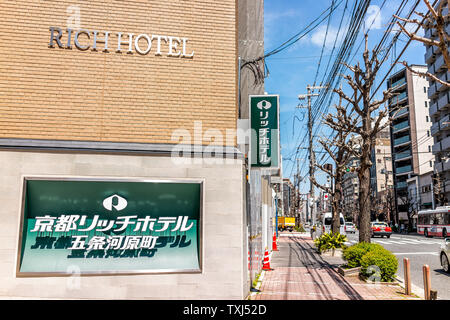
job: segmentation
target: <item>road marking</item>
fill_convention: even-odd
[[[437,255],[435,256],[440,255],[436,252],[408,252],[406,253],[392,253],[395,255],[419,255],[426,254]]]
[[[401,241],[391,241],[395,244],[413,244],[407,241],[403,240]]]
[[[402,239],[401,241],[407,242],[409,244],[419,244],[423,243],[422,241],[413,239]]]
[[[377,240],[374,240],[375,243],[389,244],[393,244],[389,241]]]

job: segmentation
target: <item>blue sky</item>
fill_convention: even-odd
[[[265,83],[265,91],[271,94],[280,94],[280,100],[281,152],[283,157],[283,177],[290,177],[292,181],[296,170],[296,162],[295,153],[297,146],[307,147],[307,139],[303,139],[307,131],[307,118],[306,109],[298,109],[299,102],[297,95],[306,93],[306,85],[312,85],[317,73],[317,82],[324,78],[326,65],[331,56],[330,69],[336,57],[330,55],[335,39],[341,40],[345,33],[351,17],[349,13],[354,5],[355,0],[349,0],[347,9],[344,16],[340,34],[338,28],[344,12],[345,0],[344,0],[334,12],[329,23],[327,40],[324,47],[322,62],[318,68],[328,22],[328,19],[305,37],[289,48],[265,60],[270,74]],[[304,28],[332,4],[332,0],[265,0],[264,8],[265,30],[265,51],[268,52],[275,48]],[[369,33],[369,49],[378,43],[388,26],[390,20],[401,2],[400,0],[386,0],[383,6],[383,0],[372,1],[367,13],[365,26],[371,26]],[[412,41],[400,60],[405,60],[411,64],[424,64],[425,47],[420,43]],[[397,43],[395,51],[390,56],[379,73],[380,82],[391,66],[391,59],[401,52],[406,43],[407,37],[402,35]],[[306,176],[308,169],[307,152],[301,152],[298,157],[300,159],[301,175]],[[405,16],[411,9],[414,1],[408,1],[401,15]],[[363,45],[350,64],[355,64],[362,57]],[[305,179],[301,186],[301,192],[309,191],[309,180]],[[323,125],[317,136],[327,136],[330,131]],[[363,39],[362,32],[360,32],[351,56]],[[426,12],[422,2],[416,10]],[[376,96],[381,95],[386,86],[384,83]],[[326,176],[318,174],[317,179],[323,182]],[[402,66],[397,64],[392,71],[400,70]],[[320,150],[317,143],[314,150]],[[317,154],[319,160],[323,154]],[[334,1],[339,4],[339,0]]]

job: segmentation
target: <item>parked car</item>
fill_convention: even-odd
[[[440,257],[440,261],[441,265],[445,272],[450,273],[449,263],[450,259],[450,238],[446,238],[441,246],[439,257]]]
[[[383,237],[385,236],[388,238],[390,238],[392,231],[391,226],[390,228],[386,222],[372,222],[371,225],[371,237],[379,236]]]
[[[355,233],[356,231],[356,227],[353,222],[346,222],[345,224],[345,228],[344,228],[346,233]]]

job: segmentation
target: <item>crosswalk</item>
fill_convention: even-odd
[[[372,244],[373,243],[377,243],[387,245],[431,245],[442,244],[442,239],[441,241],[437,240],[428,240],[406,239],[405,238],[399,239],[378,239],[375,238],[371,239]],[[358,243],[358,241],[356,240],[350,240],[345,243],[347,246]]]

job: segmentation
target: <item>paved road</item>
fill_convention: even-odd
[[[372,239],[372,243],[378,243],[396,255],[399,262],[399,266],[397,274],[399,277],[404,278],[403,270],[403,258],[409,258],[410,264],[412,284],[418,287],[423,288],[423,278],[422,267],[425,263],[430,266],[431,281],[432,283],[432,289],[438,291],[438,299],[443,299],[450,300],[450,274],[443,272],[442,268],[439,261],[439,249],[444,240],[443,238],[428,238],[418,235],[405,235],[393,234],[389,239],[377,237]],[[348,241],[347,246],[358,242],[358,233],[354,234],[347,234]]]

